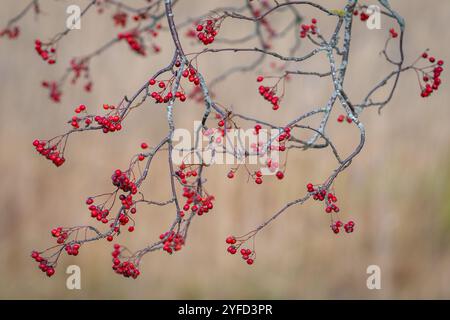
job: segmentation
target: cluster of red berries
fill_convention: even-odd
[[[121,213],[119,216],[119,223],[123,226],[125,226],[130,220],[128,216],[124,213]],[[131,232],[135,231],[134,230],[134,226],[131,230],[132,231],[128,230]]]
[[[59,91],[59,86],[57,82],[53,82],[43,81],[42,84],[43,87],[49,89],[49,95],[51,100],[57,103],[59,103],[61,100],[61,96],[62,94],[60,90]]]
[[[39,153],[43,156],[44,156],[49,160],[53,162],[55,166],[59,167],[65,162],[65,158],[63,156],[57,149],[58,145],[57,144],[53,145],[48,145],[47,141],[34,140],[33,145],[38,153]]]
[[[300,37],[303,38],[304,38],[309,34],[315,35],[317,32],[317,19],[313,18],[311,21],[311,24],[301,24],[300,29]]]
[[[127,23],[128,14],[126,12],[122,11],[117,11],[112,17],[114,21],[114,25],[116,26],[125,27]]]
[[[55,64],[56,62],[56,48],[52,47],[48,48],[48,46],[43,44],[38,38],[36,41],[35,39],[35,49],[37,53],[41,56],[41,58],[49,64]]]
[[[83,119],[79,118],[76,114],[75,116],[72,117],[71,122],[72,128],[73,126],[76,130],[77,129],[81,126],[79,124]],[[74,109],[75,114],[86,113],[86,107],[85,105],[81,105]],[[85,119],[84,117],[84,122],[86,127],[90,125],[92,122],[91,118],[87,117]]]
[[[102,222],[102,223],[106,224],[108,221],[107,217],[109,214],[110,213],[108,209],[103,209],[102,207],[94,205],[94,200],[93,198],[89,198],[86,200],[86,204],[90,207],[87,208],[89,209],[91,213],[91,217],[97,220]]]
[[[64,232],[62,227],[57,227],[59,228],[52,229],[51,232],[52,236],[56,238],[57,238],[57,243],[60,244],[64,243],[68,237],[68,234],[65,230]]]
[[[396,32],[394,28],[392,28],[388,31],[390,32],[390,36],[393,38],[397,38],[398,37],[398,33]]]
[[[263,183],[262,174],[260,170],[259,170],[254,173],[254,180],[257,185],[258,183],[258,185]],[[276,174],[275,174],[278,180],[282,180],[284,177],[284,173],[281,171],[277,171]]]
[[[339,220],[332,223],[331,228],[334,233],[337,234],[340,232],[340,228],[343,226],[346,233],[352,233],[354,230],[355,223],[354,222],[350,220],[350,221],[344,224],[340,221]]]
[[[177,251],[181,250],[183,245],[184,245],[185,241],[183,237],[180,233],[176,233],[173,231],[169,231],[160,235],[160,240],[164,241],[163,245],[163,250],[170,254],[171,254],[175,251]]]
[[[145,158],[146,157],[145,154],[142,153],[138,155],[138,159],[139,161],[143,161]],[[144,150],[148,148],[148,144],[144,142],[142,143],[141,144],[141,148]]]
[[[261,96],[272,104],[272,109],[274,110],[278,110],[280,106],[279,105],[280,99],[281,98],[276,95],[276,86],[272,87],[265,86],[261,85],[258,90]],[[257,82],[262,82],[264,79],[264,77],[260,76],[257,77]]]
[[[220,28],[220,19],[208,19],[202,24],[198,24],[196,27],[197,34],[197,38],[205,45],[207,45],[213,43],[216,36],[217,36],[219,28]]]
[[[180,212],[180,217],[184,217],[186,212],[190,210],[195,213],[196,213],[200,216],[204,214],[209,212],[214,207],[213,202],[215,198],[211,195],[207,195],[203,197],[196,192],[194,188],[184,187],[182,196],[187,199],[183,207],[183,211]]]
[[[136,31],[130,31],[132,32],[120,33],[118,35],[118,39],[120,40],[125,39],[127,42],[130,48],[135,52],[140,55],[145,56],[146,54],[145,48],[142,40]]]
[[[66,245],[65,247],[65,251],[66,251],[68,255],[77,256],[79,254],[80,244],[76,243],[72,245]]]
[[[356,16],[360,15],[360,20],[363,21],[363,22],[368,20],[370,16],[367,12],[363,11],[362,10],[360,14],[358,11],[359,10],[354,10],[353,14]]]
[[[443,71],[444,60],[436,60],[436,58],[432,56],[429,56],[427,52],[422,53],[422,59],[426,59],[432,64],[433,70],[432,72],[426,72],[422,70],[423,74],[424,74],[422,79],[425,84],[424,88],[421,84],[421,97],[425,98],[426,97],[430,96],[433,91],[437,91],[442,82],[440,78],[441,74]]]
[[[131,192],[132,194],[136,194],[137,192],[137,187],[134,182],[130,180],[129,176],[127,172],[123,172],[119,169],[117,169],[112,176],[112,181],[113,185],[125,192]]]
[[[20,32],[20,31],[19,27],[15,26],[16,27],[8,28],[4,29],[0,31],[0,37],[7,36],[9,40],[10,39],[15,39],[19,36]]]
[[[187,80],[197,86],[200,84],[200,80],[197,76],[197,71],[193,67],[189,67],[184,70],[182,74],[183,77],[189,79]]]
[[[40,255],[37,251],[33,251],[31,254],[31,256],[35,261],[39,263],[39,269],[43,272],[49,277],[53,276],[55,274],[55,270],[53,266],[49,264],[49,262]]]
[[[165,85],[167,84],[163,81],[159,81],[157,86],[161,89],[159,93],[155,91],[151,93],[151,97],[155,100],[155,103],[166,103],[170,101],[173,97],[173,95],[171,91],[170,90],[166,90],[168,86]],[[182,102],[186,101],[186,97],[184,93],[178,90],[175,94],[175,98],[179,99]],[[149,80],[149,85],[154,86],[157,82],[154,78]],[[168,91],[167,94],[164,92]]]
[[[187,178],[193,177],[197,177],[197,170],[193,169],[194,170],[187,170],[186,171],[187,167],[183,162],[179,167],[179,171],[178,169],[175,173],[180,179],[182,184],[187,184]]]
[[[112,252],[113,260],[113,264],[112,269],[118,274],[122,275],[127,278],[131,278],[136,279],[140,274],[138,267],[133,264],[134,263],[128,261],[124,261],[122,262],[119,258],[121,251],[121,247],[119,244],[115,244],[114,247],[114,251]]]
[[[103,132],[105,133],[119,131],[122,129],[121,120],[120,116],[116,114],[117,115],[102,116],[98,115],[94,117],[94,119],[99,125],[103,127]]]
[[[240,243],[236,245],[238,241],[237,240],[234,236],[228,236],[225,241],[229,246],[227,247],[227,251],[232,255],[236,254],[238,250],[242,243]],[[239,251],[243,259],[244,260],[245,260],[248,265],[253,265],[254,261],[255,252],[247,248],[243,248],[239,250]]]
[[[335,212],[335,213],[339,212],[339,208],[335,203],[338,201],[337,198],[334,194],[330,192],[330,193],[327,194],[327,198],[325,212],[328,213]]]
[[[326,204],[325,208],[325,212],[330,213],[335,212],[333,213],[338,213],[340,210],[336,203],[338,200],[336,196],[331,192],[327,193],[326,189],[319,190],[321,189],[316,189],[312,183],[308,183],[307,188],[308,192],[313,194],[313,200],[324,201],[325,199]],[[347,233],[353,233],[355,224],[352,220],[344,224],[339,220],[335,221],[331,224],[331,229],[335,234],[339,233],[341,227],[343,226]]]
[[[338,116],[337,121],[341,123],[344,122],[345,119],[348,123],[352,123],[352,119],[348,116],[342,115],[342,114]]]
[[[277,146],[272,145],[271,148],[272,150],[276,150],[282,152],[286,151],[286,147],[285,143],[290,139],[291,135],[291,128],[289,127],[287,127],[283,129],[283,133],[280,134],[277,138],[279,145]]]
[[[327,207],[326,205],[325,211],[330,214],[333,210],[335,213],[339,212],[339,207],[338,207],[333,203],[337,202],[337,200],[336,196],[332,193],[327,194],[327,190],[323,189],[316,189],[312,183],[308,183],[307,186],[307,190],[308,192],[313,194],[313,199],[317,201],[324,201],[326,198]]]

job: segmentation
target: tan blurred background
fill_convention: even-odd
[[[112,27],[111,10],[99,17],[92,11],[82,20],[82,30],[73,32],[60,43],[57,66],[50,67],[41,61],[33,50],[33,40],[38,37],[46,39],[64,27],[66,5],[76,3],[83,6],[87,1],[57,1],[43,0],[43,13],[37,20],[31,14],[21,21],[22,35],[15,41],[0,39],[0,115],[1,171],[0,188],[0,298],[60,298],[64,299],[125,298],[450,298],[450,118],[448,76],[444,70],[443,84],[438,93],[426,100],[421,99],[415,73],[406,73],[401,79],[396,95],[380,117],[374,109],[361,116],[367,130],[367,142],[365,148],[348,170],[338,178],[335,186],[341,204],[343,220],[354,219],[357,225],[354,234],[335,236],[329,229],[329,219],[317,202],[294,207],[257,237],[257,259],[252,268],[226,253],[224,239],[229,234],[243,234],[267,218],[284,203],[303,194],[306,182],[321,182],[335,165],[326,150],[290,154],[285,180],[268,179],[260,188],[242,175],[232,182],[225,178],[227,167],[209,169],[207,189],[217,197],[215,209],[193,223],[187,247],[173,256],[157,252],[147,255],[141,264],[142,276],[136,282],[114,275],[110,268],[111,244],[103,241],[81,247],[78,258],[62,257],[55,278],[47,279],[28,256],[31,249],[47,247],[52,240],[48,231],[53,227],[92,223],[83,201],[87,196],[110,190],[110,174],[117,167],[124,168],[143,140],[154,145],[166,131],[163,109],[148,102],[128,119],[121,133],[104,135],[97,132],[75,135],[69,141],[66,164],[58,169],[37,155],[30,144],[34,138],[49,138],[65,131],[74,107],[83,102],[92,111],[107,103],[116,104],[124,94],[132,94],[153,72],[167,63],[172,55],[172,44],[163,36],[157,41],[162,47],[162,54],[145,58],[135,56],[123,42],[91,62],[94,92],[86,95],[79,86],[66,86],[61,104],[54,105],[40,86],[42,80],[58,79],[71,57],[89,53],[118,32]],[[216,88],[217,101],[242,112],[281,122],[326,101],[330,90],[325,80],[297,78],[289,84],[282,109],[275,115],[259,97],[254,79],[258,73],[270,74],[269,59],[253,72],[232,77]],[[391,2],[407,21],[405,52],[410,62],[428,46],[436,56],[450,62],[448,16],[450,1],[395,0]],[[351,59],[346,85],[351,99],[357,102],[390,68],[378,54],[391,23],[382,19],[382,30],[369,31],[360,21],[355,23]],[[124,233],[119,241],[137,250],[153,241],[167,226],[174,215],[170,209],[143,207],[138,213],[135,234]],[[255,54],[204,56],[199,60],[201,70],[209,81],[228,67],[256,59]],[[238,5],[242,1],[182,0],[175,10],[177,22],[222,5]],[[167,169],[163,159],[158,159],[145,186],[146,194],[158,200],[167,198]],[[336,112],[329,129],[339,147],[348,152],[356,143],[356,130],[349,125],[335,123]],[[64,269],[71,264],[80,265],[82,272],[82,290],[66,290]],[[176,122],[189,127],[201,109],[193,102],[177,106]],[[374,263],[382,269],[382,290],[368,290],[366,286],[366,268]],[[251,27],[249,22],[225,21],[220,36],[243,36]],[[19,11],[28,1],[2,1],[0,26]],[[309,10],[301,10],[308,19],[316,15],[323,30],[330,30],[332,20]],[[293,40],[289,38],[275,43],[277,50],[286,53]],[[332,8],[341,8],[344,1],[318,1]],[[282,15],[275,15],[270,19],[274,25],[285,23]],[[326,70],[325,64],[316,59],[309,67]],[[183,38],[187,51],[192,51],[190,40]]]

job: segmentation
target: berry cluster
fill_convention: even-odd
[[[301,38],[305,38],[308,34],[316,35],[317,33],[317,19],[313,18],[311,21],[311,24],[301,24],[300,29],[300,36]]]
[[[279,107],[279,102],[282,101],[280,97],[276,95],[277,87],[277,85],[271,87],[260,85],[258,89],[261,96],[272,104],[272,109],[274,110],[278,110],[280,106]],[[261,82],[264,81],[264,77],[260,76],[257,77],[257,82]]]
[[[4,37],[5,36],[9,38],[7,39],[15,39],[19,36],[20,32],[20,31],[19,27],[15,26],[16,27],[8,28],[4,29],[0,31],[0,37]]]
[[[331,192],[327,192],[325,189],[315,188],[312,183],[307,183],[307,191],[313,195],[313,200],[324,201],[325,199],[325,213],[338,213],[340,210],[336,204],[338,200],[336,196]],[[355,224],[352,220],[344,224],[339,220],[332,222],[331,227],[332,231],[337,235],[343,225],[346,233],[352,233],[354,229]]]
[[[183,187],[183,197],[187,199],[183,207],[183,211],[180,212],[180,217],[184,217],[186,212],[190,210],[200,216],[204,214],[209,212],[213,207],[214,196],[210,195],[203,197],[196,192],[194,188],[188,187]]]
[[[362,10],[359,14],[358,10],[354,10],[353,14],[356,16],[360,15],[360,20],[363,22],[367,21],[370,17],[370,16],[367,12]]]
[[[170,89],[168,90],[167,91],[168,87],[164,81],[159,81],[157,86],[162,90],[158,91],[160,92],[154,91],[151,93],[151,97],[155,100],[155,103],[166,103],[172,99],[173,95]],[[186,101],[186,97],[184,93],[181,91],[177,91],[175,94],[175,98],[179,99],[182,102]],[[153,79],[149,80],[149,86],[154,86],[157,82],[155,79]]]
[[[80,244],[76,243],[72,245],[66,245],[65,247],[65,251],[66,251],[68,255],[77,256],[79,253]]]
[[[245,241],[238,240],[233,236],[228,236],[225,241],[229,246],[227,247],[227,251],[232,255],[236,254],[238,250],[243,243]],[[252,265],[254,263],[255,257],[255,251],[253,251],[247,248],[243,248],[239,250],[243,260],[245,260],[248,265]]]
[[[119,259],[121,252],[121,247],[119,244],[115,244],[114,247],[114,251],[112,252],[113,260],[113,264],[112,269],[118,274],[122,275],[127,278],[131,278],[136,279],[140,274],[140,272],[137,266],[133,263],[129,261],[123,261],[123,262]]]
[[[322,201],[326,200],[326,206],[325,211],[328,213],[334,212],[337,213],[339,212],[339,207],[334,204],[337,202],[337,198],[334,194],[330,192],[327,195],[327,190],[318,188],[316,189],[312,183],[308,183],[307,186],[307,191],[313,195],[313,199],[317,201]]]
[[[393,38],[397,38],[398,37],[398,33],[396,32],[394,28],[392,28],[388,31],[390,32],[390,36]]]
[[[41,56],[41,58],[49,64],[55,64],[56,62],[56,49],[57,48],[51,47],[42,43],[41,40],[37,39],[36,41],[35,39],[35,49],[37,53]]]
[[[135,52],[140,55],[145,56],[146,54],[145,48],[142,40],[137,31],[129,31],[131,32],[119,33],[118,35],[118,39],[120,40],[125,39],[127,42],[130,48]]]
[[[62,94],[59,88],[59,86],[57,82],[53,82],[43,81],[42,83],[42,87],[49,89],[49,95],[52,101],[59,103],[61,100],[61,96]]]
[[[33,140],[33,145],[38,153],[39,153],[43,156],[44,156],[49,160],[53,162],[55,166],[60,167],[65,161],[63,154],[61,154],[58,150],[58,144],[50,145],[48,141]]]
[[[194,177],[196,177],[198,173],[197,174],[197,170],[194,169],[190,170],[186,170],[189,168],[183,163],[179,166],[179,170],[175,171],[176,175],[180,178],[182,184],[187,184],[187,178]]]
[[[202,42],[205,46],[206,45],[213,43],[216,36],[217,36],[220,27],[220,23],[224,20],[219,18],[220,19],[209,19],[202,23],[203,24],[199,24],[196,26],[197,36],[198,40]]]
[[[197,76],[197,71],[193,67],[189,67],[184,70],[182,74],[183,77],[189,79],[187,80],[197,86],[200,84],[200,80]]]
[[[437,91],[442,82],[440,77],[443,70],[444,60],[436,60],[436,58],[432,56],[429,56],[427,52],[422,53],[422,58],[427,60],[433,64],[429,67],[421,69],[423,75],[422,79],[425,85],[420,84],[421,88],[421,97],[425,98],[431,95],[433,91]],[[432,71],[425,71],[431,67]]]
[[[31,256],[35,261],[39,263],[39,268],[42,272],[46,273],[47,276],[50,277],[54,275],[55,271],[54,267],[45,259],[36,251],[31,252]]]
[[[126,27],[128,15],[126,12],[122,11],[117,11],[112,17],[114,21],[114,24],[115,26]]]
[[[112,181],[113,185],[125,192],[131,192],[132,194],[136,194],[137,192],[137,187],[133,181],[131,181],[127,172],[123,172],[119,169],[117,169],[112,176]]]
[[[86,202],[87,205],[89,205],[88,209],[89,209],[91,213],[91,217],[105,224],[109,221],[108,220],[107,218],[109,214],[110,213],[108,209],[103,209],[103,207],[99,206],[93,205],[94,200],[92,198],[88,198]]]
[[[340,228],[343,226],[346,233],[352,233],[354,230],[355,223],[354,222],[350,220],[350,221],[344,224],[340,221],[339,220],[332,223],[331,228],[334,233],[337,234],[340,232]]]
[[[94,117],[94,119],[99,125],[103,127],[103,132],[105,133],[119,131],[122,129],[121,121],[121,117],[119,115],[115,114],[115,115],[102,116],[98,115]]]
[[[57,243],[60,244],[64,243],[68,237],[68,234],[65,230],[64,232],[62,227],[57,227],[59,228],[52,229],[51,232],[52,236],[56,238],[57,238]]]
[[[81,126],[79,124],[83,119],[82,119],[76,115],[72,117],[71,122],[72,128],[73,126],[76,130],[77,129]],[[74,110],[76,114],[85,113],[86,113],[86,106],[84,105],[80,105]],[[84,123],[86,127],[90,125],[92,122],[91,118],[87,117],[85,119],[84,117]]]
[[[338,116],[337,121],[341,123],[345,121],[343,120],[346,120],[348,124],[349,123],[352,123],[352,119],[348,116],[342,115],[342,114]]]
[[[160,235],[160,240],[164,241],[163,242],[163,250],[170,254],[171,254],[175,251],[177,251],[181,250],[183,245],[184,245],[185,241],[183,237],[180,233],[175,233],[174,231],[170,231]]]

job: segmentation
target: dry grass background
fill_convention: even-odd
[[[39,84],[42,79],[56,79],[71,57],[88,53],[116,33],[109,15],[97,16],[90,12],[83,21],[82,30],[72,33],[61,42],[59,63],[51,68],[41,62],[33,51],[32,42],[36,37],[47,38],[63,27],[68,1],[43,1],[44,14],[37,21],[30,15],[22,21],[22,36],[16,41],[0,40],[0,136],[1,150],[0,209],[2,220],[0,227],[0,298],[7,298],[321,298],[450,298],[450,125],[449,91],[447,72],[439,93],[426,100],[419,99],[415,75],[410,73],[403,76],[393,100],[380,117],[374,109],[361,116],[367,128],[367,143],[362,153],[336,183],[344,219],[351,217],[357,221],[356,233],[337,237],[329,231],[329,219],[316,203],[293,208],[257,238],[258,261],[250,268],[237,258],[226,254],[223,240],[228,233],[242,234],[261,222],[284,203],[302,194],[307,181],[322,181],[335,164],[324,150],[290,155],[286,179],[281,182],[270,181],[257,188],[242,177],[230,182],[225,177],[226,167],[214,168],[208,175],[208,190],[217,196],[216,210],[194,222],[187,246],[180,253],[170,257],[159,252],[147,255],[142,264],[142,277],[134,282],[112,274],[110,268],[110,244],[102,242],[82,247],[80,256],[75,259],[63,256],[56,277],[48,281],[28,256],[31,249],[47,247],[51,239],[48,232],[53,226],[91,223],[84,202],[85,196],[109,190],[111,170],[126,165],[142,141],[156,143],[166,130],[162,108],[148,102],[125,123],[125,130],[119,134],[106,135],[91,133],[71,137],[66,164],[58,170],[36,155],[31,145],[32,139],[51,137],[67,129],[64,123],[76,105],[83,102],[92,110],[106,103],[116,103],[123,95],[131,93],[171,56],[171,42],[161,38],[162,54],[143,59],[132,54],[123,43],[91,62],[92,74],[95,80],[93,94],[86,94],[78,87],[67,87],[60,105],[52,104]],[[448,19],[450,1],[397,0],[391,2],[407,20],[406,54],[410,62],[426,47],[450,63]],[[347,86],[351,99],[357,101],[389,68],[378,54],[390,26],[386,23],[381,31],[368,31],[361,23],[356,23]],[[218,101],[248,114],[258,113],[267,119],[274,116],[258,96],[254,79],[256,74],[269,71],[269,59],[253,73],[232,77],[217,89]],[[325,101],[330,89],[325,81],[298,78],[288,85],[286,99],[275,120],[290,117]],[[138,214],[136,234],[121,237],[120,242],[137,249],[154,240],[171,220],[173,212],[167,209],[142,208]],[[252,59],[253,54],[202,57],[199,64],[208,80],[226,68]],[[163,160],[158,160],[146,185],[146,192],[158,199],[167,198],[167,169]],[[218,1],[182,0],[175,10],[177,20],[226,4],[237,4],[241,1]],[[333,123],[330,129],[340,147],[347,151],[356,144],[355,130],[350,126]],[[82,291],[70,291],[65,288],[65,267],[75,263],[82,267]],[[366,267],[375,263],[382,268],[382,291],[366,289]],[[188,103],[177,107],[177,122],[188,127],[200,110],[198,104]],[[0,25],[17,12],[27,0],[2,2]],[[226,21],[220,35],[242,34],[251,26],[246,22]],[[275,43],[279,51],[285,52],[291,43],[287,40]],[[340,8],[344,1],[319,1],[330,7]],[[329,18],[318,16],[323,29],[331,27]],[[273,16],[273,24],[283,23],[282,15]],[[326,68],[317,59],[311,67]],[[315,15],[312,10],[303,10],[305,17]],[[69,1],[83,5],[86,1]]]

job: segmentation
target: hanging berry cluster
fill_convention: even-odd
[[[254,263],[256,254],[255,251],[247,248],[243,248],[239,249],[246,240],[240,240],[233,236],[228,236],[225,241],[229,246],[227,248],[227,252],[233,255],[234,255],[239,251],[243,260],[249,265],[251,265]]]
[[[71,124],[73,128],[77,129],[80,128],[80,122],[84,120],[84,123],[86,127],[90,125],[92,122],[91,118],[87,117],[86,117],[83,119],[76,115],[74,115],[71,120]],[[86,106],[84,105],[80,105],[79,107],[75,108],[75,114],[86,113]]]
[[[398,33],[396,32],[394,28],[391,28],[389,31],[390,35],[392,38],[396,38],[398,37]]]
[[[325,201],[325,213],[338,213],[340,210],[336,204],[338,200],[334,193],[330,192],[327,193],[327,190],[314,187],[313,183],[308,183],[306,187],[308,192],[313,195],[313,199],[317,201]],[[333,221],[330,227],[335,234],[339,233],[339,228],[344,224],[340,220],[334,221]],[[353,232],[355,224],[353,221],[350,221],[344,225],[344,228],[347,233]]]
[[[112,176],[112,181],[113,185],[117,187],[124,192],[131,192],[132,194],[136,194],[137,192],[137,187],[134,182],[130,179],[128,172],[123,172],[119,169],[117,169]]]
[[[186,198],[186,201],[182,208],[184,210],[180,212],[180,216],[183,217],[185,216],[185,212],[191,210],[193,214],[196,214],[200,216],[204,214],[209,212],[214,207],[213,202],[215,197],[211,195],[202,196],[196,192],[195,188],[187,187],[183,187],[183,197]]]
[[[128,16],[128,15],[126,12],[122,11],[117,11],[117,12],[113,14],[112,19],[113,17],[114,25],[117,26],[122,27],[126,27]]]
[[[422,74],[422,80],[424,84],[420,83],[421,91],[421,97],[425,98],[430,96],[433,92],[438,90],[442,82],[440,77],[443,70],[444,60],[436,60],[435,56],[431,56],[426,52],[422,53],[422,58],[428,61],[432,65],[419,69]]]
[[[60,167],[65,161],[65,159],[63,155],[58,149],[59,143],[53,144],[53,145],[47,141],[41,140],[33,140],[33,145],[38,153],[45,157],[49,160],[53,162],[53,163],[56,167]]]
[[[65,250],[68,255],[77,256],[79,254],[80,244],[76,243],[72,245],[68,244],[65,246]]]
[[[198,40],[202,42],[204,45],[208,45],[214,42],[214,40],[217,35],[224,18],[220,17],[221,18],[217,18],[209,19],[200,24],[199,23],[196,27],[197,35]]]
[[[0,37],[4,37],[5,36],[9,39],[15,39],[20,35],[20,31],[19,27],[15,26],[14,27],[8,28],[6,28],[0,31]]]
[[[43,272],[49,277],[53,276],[55,274],[55,270],[53,265],[51,264],[45,259],[36,251],[31,252],[31,256],[35,261],[39,263],[39,269]]]
[[[300,29],[300,36],[301,38],[305,38],[308,34],[315,35],[317,34],[317,19],[313,18],[311,21],[311,24],[301,24]]]
[[[348,116],[346,116],[342,114],[338,116],[337,121],[340,123],[344,122],[345,119],[347,123],[352,123],[352,119]]]
[[[272,109],[276,111],[280,108],[279,102],[280,104],[282,97],[277,95],[277,90],[279,82],[282,78],[280,78],[280,80],[273,86],[272,87],[260,85],[258,89],[260,95],[267,101],[272,104]],[[262,76],[258,76],[256,81],[260,83],[264,81],[264,77]]]
[[[171,254],[175,251],[177,251],[181,250],[183,245],[184,245],[185,241],[183,237],[180,233],[176,233],[173,231],[169,231],[162,234],[161,234],[159,238],[163,241],[163,250],[170,254]]]
[[[350,220],[350,221],[344,224],[339,220],[338,221],[334,221],[331,225],[331,228],[334,233],[337,234],[340,232],[340,228],[343,226],[346,233],[352,233],[354,229],[355,224],[354,222]]]
[[[40,55],[42,59],[51,65],[56,63],[56,48],[50,46],[42,43],[41,40],[37,39],[36,41],[35,39],[35,48],[36,52]]]
[[[88,198],[86,202],[87,205],[89,205],[88,209],[89,209],[91,213],[91,217],[105,224],[108,222],[109,209],[106,209],[102,207],[104,206],[99,206],[93,205],[94,201],[93,198]]]
[[[132,31],[118,34],[118,39],[121,40],[125,39],[127,42],[131,50],[140,55],[145,56],[146,52],[142,38],[141,38],[136,30]]]
[[[59,228],[52,229],[51,232],[52,236],[56,238],[57,238],[57,243],[60,244],[64,243],[68,237],[68,234],[65,230],[64,232],[62,227],[57,227]]]
[[[98,123],[103,129],[102,128],[103,133],[105,133],[119,131],[123,128],[121,122],[122,120],[120,115],[115,107],[107,104],[104,104],[102,109],[109,110],[107,109],[116,110],[116,112],[111,114],[111,113],[105,116],[102,116],[98,115],[94,117],[94,121]]]
[[[368,20],[370,17],[370,16],[366,10],[361,10],[361,12],[357,11],[359,10],[354,10],[353,14],[356,16],[358,16],[359,14],[360,20],[360,21],[364,22]]]
[[[137,265],[130,261],[122,261],[120,260],[121,256],[121,253],[123,249],[119,244],[115,244],[114,246],[114,250],[112,253],[113,260],[113,264],[112,268],[116,273],[125,277],[126,278],[131,278],[136,279],[140,274],[140,272]]]

